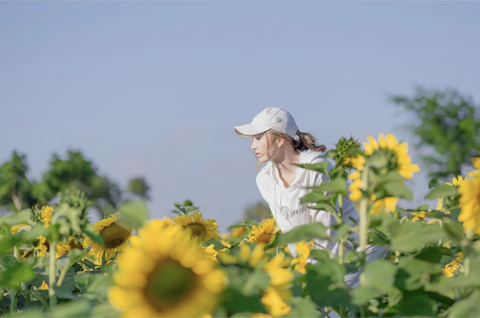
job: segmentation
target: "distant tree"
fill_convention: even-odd
[[[413,97],[403,96],[391,96],[390,100],[395,104],[401,106],[413,115],[414,120],[411,125],[407,126],[418,139],[415,146],[419,149],[429,145],[434,151],[420,155],[430,173],[430,177],[444,179],[452,175],[460,175],[463,167],[471,166],[470,158],[477,155],[480,148],[480,109],[473,101],[471,97],[460,94],[456,89],[436,90],[427,90],[421,87],[417,87]]]
[[[23,208],[29,207],[33,200],[31,196],[31,191],[32,185],[26,175],[28,168],[25,155],[20,155],[14,150],[11,161],[7,162],[0,166],[0,206],[7,207],[8,210],[15,210],[19,211]]]
[[[249,206],[244,212],[244,220],[250,220],[252,219],[260,223],[263,219],[272,218],[273,216],[269,208],[265,203],[261,202],[257,203],[257,204]]]
[[[29,208],[35,205],[48,205],[52,200],[64,197],[72,197],[73,192],[77,197],[80,192],[94,209],[104,215],[113,214],[129,194],[136,197],[148,200],[150,188],[145,179],[140,176],[129,181],[127,190],[122,191],[117,184],[105,176],[99,175],[92,162],[85,159],[81,152],[68,151],[66,159],[61,159],[58,155],[53,154],[48,172],[44,173],[39,182],[29,181],[26,175],[28,169],[25,156],[13,151],[12,160],[0,166],[0,208],[9,211],[21,210],[23,208]]]
[[[42,177],[41,181],[33,186],[33,196],[39,205],[44,205],[56,197],[60,193],[67,190],[73,191],[78,190],[83,191],[87,199],[92,201],[93,205],[97,210],[101,211],[106,207],[110,211],[121,203],[121,191],[117,185],[106,177],[98,175],[96,170],[90,161],[86,160],[80,152],[68,151],[66,160],[62,160],[58,155],[54,154],[50,162],[50,168]]]
[[[146,178],[140,177],[135,177],[137,178],[132,178],[129,182],[126,190],[135,196],[145,200],[149,200],[149,192],[150,188],[145,179]]]

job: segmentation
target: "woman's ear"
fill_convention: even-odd
[[[277,137],[276,144],[277,142],[277,147],[282,147],[285,142],[285,139],[280,137],[278,139]]]

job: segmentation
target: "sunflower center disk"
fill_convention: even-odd
[[[266,233],[262,233],[256,238],[256,242],[258,243],[262,243],[266,244],[270,243],[270,241],[272,237],[272,235]]]
[[[195,286],[195,282],[196,276],[191,269],[183,267],[181,264],[175,261],[170,261],[163,264],[153,271],[149,278],[148,283],[145,290],[147,299],[149,300],[151,304],[160,310],[173,306],[182,301],[190,294]]]
[[[206,231],[204,227],[202,225],[198,224],[192,224],[187,227],[191,230],[192,234],[193,237],[197,237],[201,238],[205,236],[206,235]]]
[[[131,233],[123,228],[114,223],[106,227],[101,231],[101,235],[104,240],[104,243],[107,248],[116,248],[123,244],[129,237]]]
[[[397,170],[398,166],[398,162],[397,153],[393,150],[387,149],[383,149],[383,148],[375,151],[373,155],[371,157],[373,162],[377,162],[377,164],[380,164],[380,167],[376,167],[386,169],[386,171],[392,171]]]

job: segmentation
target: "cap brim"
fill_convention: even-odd
[[[255,125],[253,124],[245,124],[247,125],[238,126],[234,127],[234,130],[237,135],[243,138],[250,138],[250,137],[258,134],[263,133],[270,129],[269,127]]]

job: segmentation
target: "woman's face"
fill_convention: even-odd
[[[269,161],[272,158],[269,158],[268,153],[268,143],[267,134],[265,133],[264,133],[252,136],[252,140],[251,147],[252,151],[256,154],[257,157],[259,162],[262,163]]]

